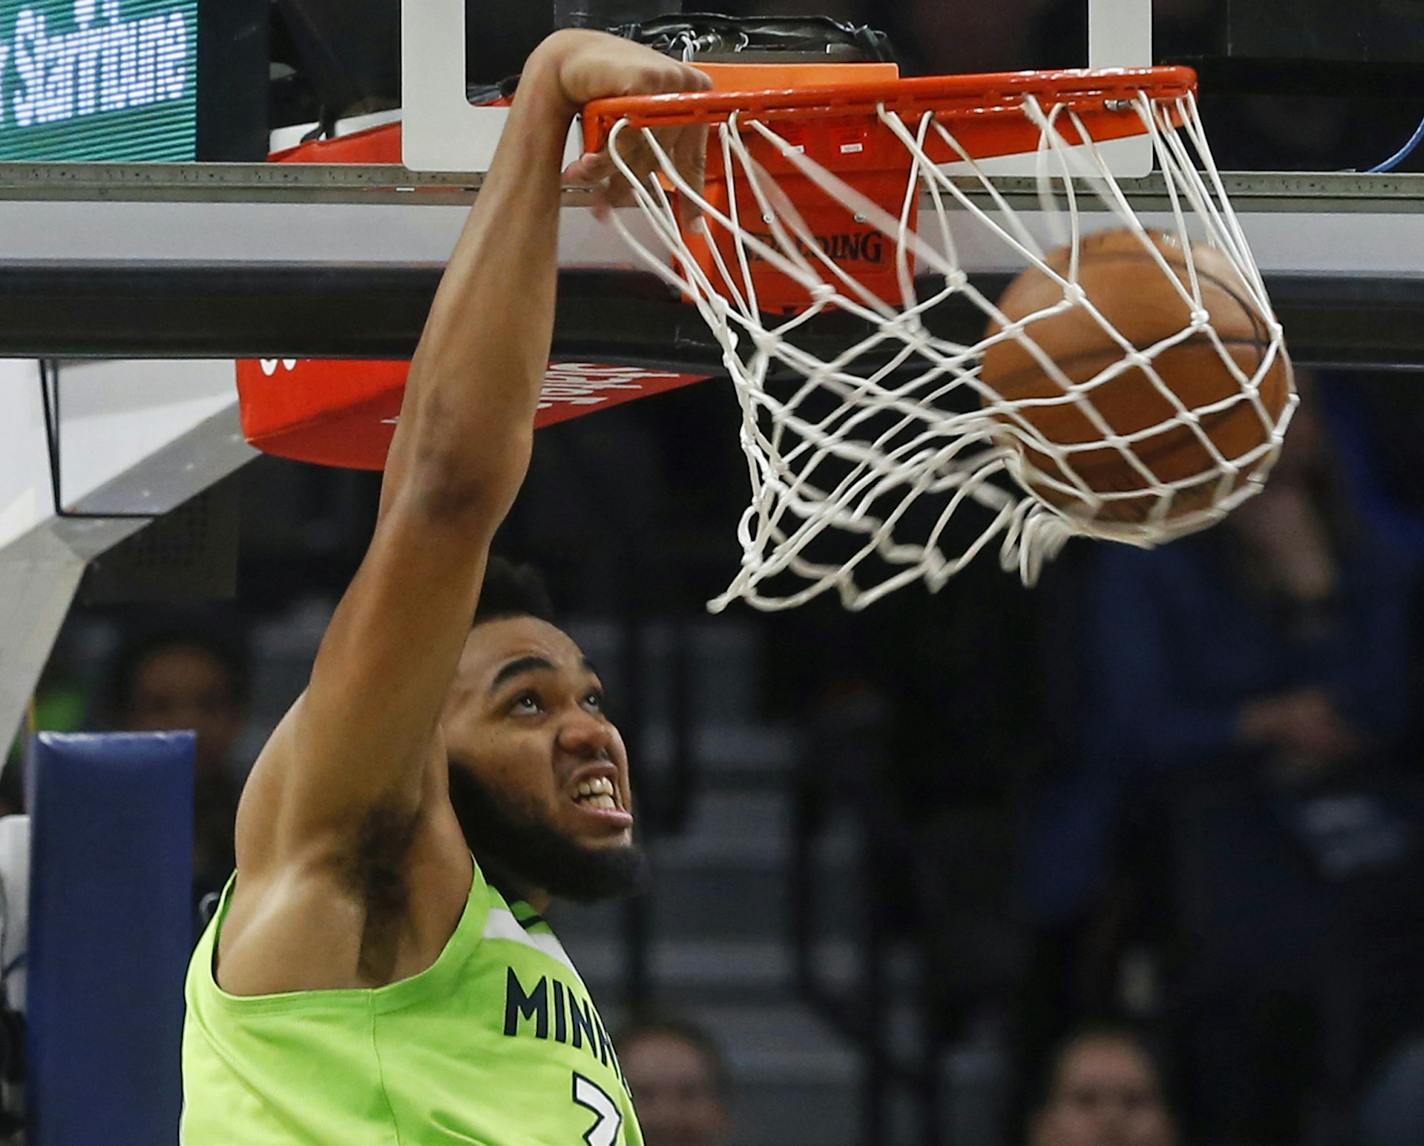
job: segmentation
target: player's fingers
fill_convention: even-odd
[[[612,159],[606,152],[590,153],[583,155],[565,168],[562,177],[566,183],[581,185],[595,184],[601,182],[614,173],[615,169]]]
[[[682,77],[686,91],[698,92],[711,90],[713,86],[713,81],[707,73],[689,65],[684,64]]]
[[[703,185],[706,145],[706,129],[696,124],[661,130],[652,135],[633,130],[621,132],[615,141],[618,163],[607,153],[588,153],[566,169],[565,177],[570,183],[607,184],[597,210],[604,211],[609,207],[626,206],[637,202],[628,175],[642,185],[663,171],[665,162],[672,165],[700,195]],[[680,209],[685,220],[696,218],[700,211],[684,195]]]
[[[634,190],[626,180],[620,178],[610,181],[606,191],[606,202],[609,207],[618,208],[632,206],[637,202]]]
[[[641,139],[625,148],[620,148],[620,156],[625,166],[610,182],[610,187],[620,187],[620,198],[631,198],[630,181],[647,189],[662,169],[657,150],[647,141]],[[627,190],[629,195],[623,196],[621,190]]]
[[[655,64],[645,68],[628,82],[627,94],[653,94],[706,91],[712,89],[712,82],[708,74],[692,66],[664,57]]]
[[[699,199],[704,191],[708,132],[705,125],[692,125],[682,130],[673,156],[676,167]],[[683,193],[680,204],[681,219],[685,225],[701,217],[701,207],[694,197]]]
[[[599,186],[594,188],[590,197],[589,205],[596,220],[602,223],[607,223],[610,218],[610,208],[607,187]]]
[[[649,174],[659,168],[653,143],[642,131],[625,133],[620,139],[619,145],[620,156],[640,181],[645,180]]]
[[[624,76],[624,95],[707,91],[712,87],[712,82],[707,73],[689,65],[664,57]]]

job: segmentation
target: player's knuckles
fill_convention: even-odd
[[[642,93],[651,94],[702,90],[710,83],[705,74],[672,61],[645,66],[635,82]]]
[[[608,177],[615,169],[612,159],[605,152],[583,157],[577,164],[579,174],[584,178],[591,180],[598,180]]]

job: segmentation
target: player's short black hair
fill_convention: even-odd
[[[557,623],[551,597],[542,574],[533,565],[517,563],[493,555],[489,560],[472,624],[477,625],[488,621],[510,617],[529,616],[553,624]]]
[[[1163,1102],[1169,1111],[1174,1108],[1172,1091],[1164,1060],[1153,1037],[1138,1025],[1123,1019],[1106,1018],[1088,1021],[1072,1029],[1057,1043],[1044,1061],[1036,1079],[1031,1106],[1031,1110],[1042,1111],[1051,1103],[1058,1077],[1070,1053],[1085,1042],[1103,1041],[1119,1043],[1132,1048],[1150,1067]]]
[[[731,1096],[731,1078],[726,1059],[716,1039],[703,1027],[683,1017],[655,1012],[641,1012],[630,1019],[614,1038],[615,1046],[621,1053],[641,1039],[653,1037],[671,1038],[691,1046],[704,1061],[712,1078],[715,1094],[725,1101]]]
[[[96,708],[107,720],[121,719],[132,710],[138,676],[143,664],[156,654],[173,649],[195,649],[210,657],[222,667],[228,682],[230,700],[235,704],[245,704],[251,693],[251,654],[244,630],[236,619],[222,614],[182,611],[157,615],[123,631],[110,660],[103,694],[96,698]]]

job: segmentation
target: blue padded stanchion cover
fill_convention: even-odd
[[[32,838],[28,1015],[29,1028],[28,1101],[31,1146],[167,1146],[176,1142],[181,1102],[180,1049],[183,1014],[183,981],[192,943],[193,733],[40,735],[34,747],[31,792]]]

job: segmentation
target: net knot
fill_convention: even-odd
[[[771,355],[782,346],[782,339],[778,333],[759,328],[754,328],[748,331],[753,345],[758,352],[764,355]]]
[[[1132,367],[1145,372],[1151,367],[1153,360],[1153,355],[1143,350],[1134,348],[1124,355],[1124,360]]]
[[[918,346],[924,341],[927,332],[921,316],[916,311],[906,311],[885,324],[885,329],[906,343]]]

